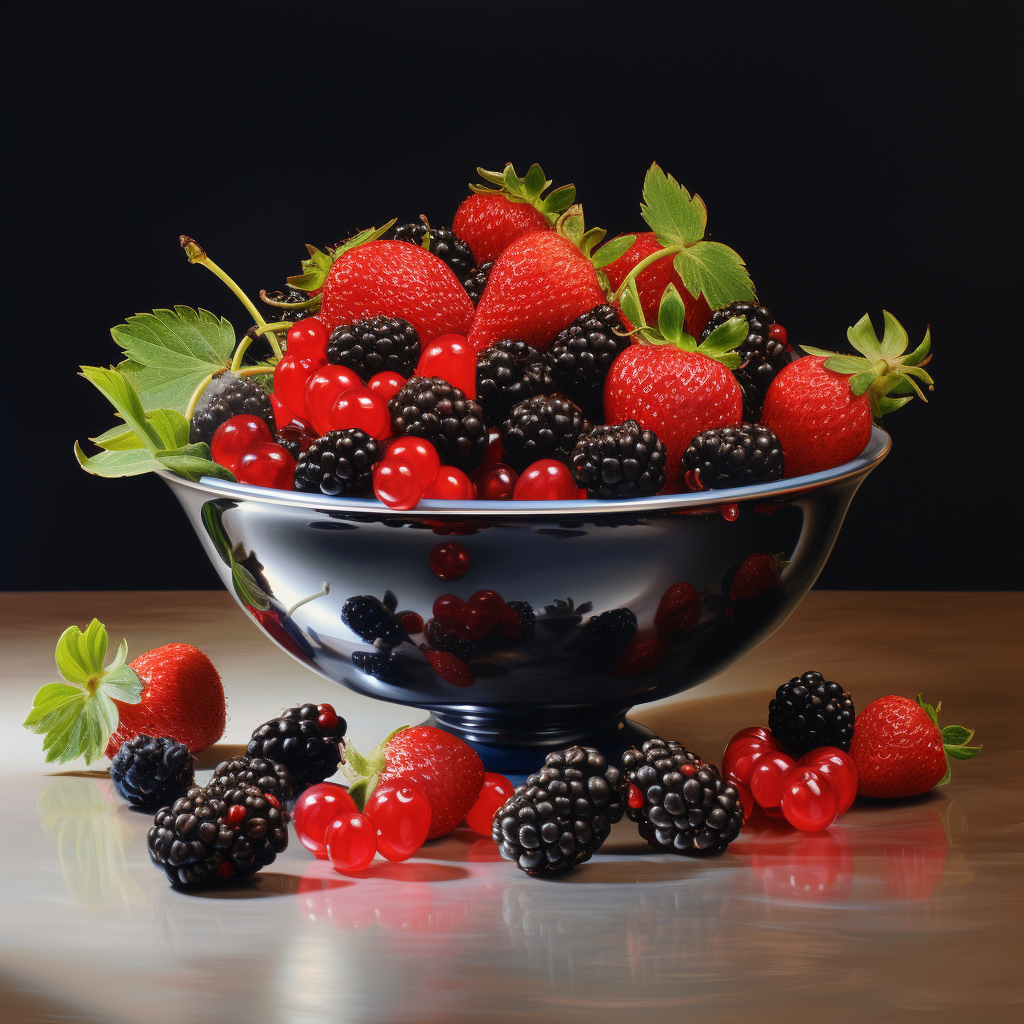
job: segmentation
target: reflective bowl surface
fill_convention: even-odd
[[[510,772],[536,769],[546,751],[579,741],[598,746],[611,756],[645,734],[624,717],[630,706],[684,691],[717,673],[761,642],[783,622],[818,578],[858,485],[889,451],[889,436],[876,427],[862,456],[833,470],[748,488],[609,502],[424,502],[409,512],[390,511],[374,499],[339,499],[205,479],[197,483],[164,472],[227,589],[273,641],[314,670],[365,695],[429,710],[433,722],[475,745],[490,768]],[[363,623],[360,635],[344,623],[341,610],[351,598],[368,595],[429,622],[436,598],[449,593],[463,600],[482,590],[494,591],[515,610],[480,639],[444,632],[438,622],[406,635],[387,614],[381,627]]]

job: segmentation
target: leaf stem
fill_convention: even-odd
[[[243,377],[272,374],[276,366],[268,363],[266,364],[260,364],[248,367],[244,367],[236,371],[236,376]]]
[[[188,236],[182,235],[179,240],[188,257],[189,261],[203,265],[223,281],[243,304],[258,325],[264,327],[268,326],[260,312],[232,278],[212,260],[201,246]]]
[[[206,388],[210,384],[218,370],[210,373],[202,380],[194,391],[187,406],[184,414],[186,419],[190,421],[193,415],[199,399]]]
[[[642,259],[626,276],[612,295],[610,301],[615,302],[619,300],[632,279],[633,280],[649,266],[667,256],[682,251],[684,247],[680,244],[666,247]]]
[[[330,593],[330,587],[329,583],[325,582],[321,590],[308,596],[302,598],[285,611],[285,616],[289,618],[293,615],[296,610],[302,606],[321,597],[326,596]]]

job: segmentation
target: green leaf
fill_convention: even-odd
[[[213,461],[207,444],[202,443],[185,446],[176,450],[167,450],[156,453],[156,460],[161,467],[193,480],[198,480],[205,476],[234,482],[236,478],[228,469]]]
[[[235,343],[235,330],[228,321],[205,310],[195,310],[185,306],[176,306],[174,310],[160,309],[130,317],[125,324],[111,329],[113,338],[124,351],[126,358],[118,367],[132,383],[145,409],[166,408],[184,412],[195,389],[206,376],[229,366]]]
[[[490,171],[478,167],[477,172],[486,184],[470,184],[471,191],[478,194],[499,194],[513,202],[533,205],[553,226],[561,215],[574,204],[576,197],[575,185],[560,186],[545,197],[544,193],[552,183],[537,164],[532,164],[524,178],[518,176],[513,165],[508,162],[502,171]]]
[[[232,558],[231,563],[232,581],[233,589],[243,604],[264,612],[270,608],[270,601],[268,596],[262,589],[248,570]]]
[[[160,433],[148,419],[140,398],[129,378],[118,370],[99,367],[81,366],[81,375],[95,385],[108,400],[149,451],[155,452],[164,446]]]
[[[897,410],[909,402],[912,399],[909,397],[894,399],[884,397],[876,400],[872,401],[872,412],[877,417],[881,417]]]
[[[92,457],[86,456],[76,441],[74,448],[75,456],[81,468],[93,475],[110,478],[129,477],[151,472],[161,468],[159,463],[148,450],[142,448],[120,451],[104,451]]]
[[[101,672],[109,641],[107,632],[103,624],[94,618],[84,633],[75,625],[68,627],[58,640],[55,657],[58,670],[63,678],[70,682],[84,685],[92,676]]]
[[[750,326],[744,317],[735,316],[718,325],[698,347],[697,351],[711,358],[719,359],[726,354],[730,353],[746,339]],[[737,355],[735,365],[739,365],[741,361]]]
[[[393,218],[378,228],[369,228],[342,242],[330,250],[332,263],[345,253],[367,242],[379,239],[391,229],[396,222],[397,218]]]
[[[859,372],[850,377],[849,382],[851,390],[855,395],[863,395],[877,378],[876,373],[872,370],[867,371]]]
[[[641,214],[645,221],[657,235],[663,245],[690,246],[703,238],[707,217],[706,209],[702,200],[697,196],[693,196],[671,176],[665,174],[657,164],[653,163],[645,176]]]
[[[742,259],[734,250],[720,243],[700,241],[678,253],[673,261],[673,265],[682,278],[687,290],[694,296],[704,294],[710,306],[715,309],[739,300],[757,301],[755,291]]]
[[[576,189],[574,185],[570,184],[556,189],[543,198],[537,207],[540,211],[550,218],[556,219],[565,210],[572,206],[576,197]]]
[[[188,420],[176,410],[155,410],[147,414],[147,418],[166,448],[174,448],[188,443],[189,431]],[[97,446],[109,451],[127,451],[145,448],[145,444],[129,426],[122,424],[90,439]]]
[[[975,747],[963,745],[944,745],[945,754],[957,760],[969,760],[974,758],[981,751],[982,747],[978,746]]]
[[[868,366],[867,361],[860,357],[841,355],[832,355],[827,358],[823,365],[828,369],[842,374],[851,375],[862,373]]]
[[[881,358],[881,347],[867,312],[858,322],[847,330],[847,336],[851,345],[868,359],[873,362]]]
[[[621,307],[624,314],[634,327],[641,329],[647,326],[638,294],[635,279],[630,281],[620,300]]]
[[[624,235],[611,240],[601,247],[590,257],[595,269],[600,270],[619,259],[634,243],[637,235]]]
[[[314,246],[307,244],[306,247],[309,254],[309,259],[301,261],[302,274],[291,276],[286,279],[287,283],[294,288],[308,292],[321,288],[332,265],[332,257]]]
[[[950,745],[963,745],[968,744],[973,737],[974,731],[958,725],[950,725],[942,728],[941,732],[943,743]]]
[[[883,338],[881,342],[881,358],[891,359],[901,356],[906,350],[909,340],[906,330],[900,324],[888,311],[883,310],[884,330]]]
[[[932,706],[923,700],[923,694],[919,693],[916,700],[919,705],[928,715],[934,724],[938,727],[938,713],[941,709],[941,702],[936,706]]]
[[[674,284],[669,283],[664,292],[659,306],[658,321],[658,331],[664,339],[674,344],[678,344],[682,339],[684,332],[685,307],[682,298]]]
[[[947,759],[946,770],[942,778],[936,784],[936,788],[944,786],[950,782],[951,776],[951,769]]]
[[[930,334],[930,328],[928,328],[921,344],[909,355],[905,357],[904,362],[905,366],[914,366],[919,364],[925,359],[929,352],[931,343]]]

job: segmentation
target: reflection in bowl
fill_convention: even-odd
[[[861,457],[833,470],[750,488],[605,502],[424,502],[411,512],[390,511],[375,500],[320,497],[205,479],[197,483],[165,473],[224,583],[273,641],[320,674],[369,696],[429,710],[433,722],[474,744],[492,770],[532,771],[546,751],[581,741],[613,755],[645,733],[624,719],[630,706],[681,692],[707,679],[752,649],[783,622],[813,584],[825,563],[853,495],[864,478],[888,453],[889,437],[877,428]]]

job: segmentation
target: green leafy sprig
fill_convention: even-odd
[[[570,241],[591,261],[596,270],[600,271],[625,253],[635,242],[636,236],[632,234],[618,237],[602,245],[607,233],[604,228],[596,227],[586,230],[582,205],[575,204],[561,214],[555,226],[557,232]]]
[[[971,760],[982,750],[981,746],[968,746],[975,732],[959,725],[939,726],[938,715],[941,710],[941,702],[934,707],[923,700],[923,694],[918,694],[916,701],[928,715],[941,733],[944,751],[947,757],[947,768],[943,778],[935,785],[944,786],[950,781],[951,773],[949,758],[957,760]]]
[[[880,417],[903,406],[916,395],[927,402],[919,381],[929,390],[934,390],[933,378],[922,368],[930,359],[930,328],[926,330],[923,342],[912,352],[905,355],[909,342],[908,333],[891,313],[883,311],[884,335],[880,341],[867,313],[847,331],[848,340],[861,356],[839,353],[808,346],[800,346],[808,354],[825,358],[824,367],[849,376],[851,389],[855,395],[868,394],[873,416]],[[892,398],[893,393],[902,397]]]
[[[302,273],[287,278],[287,282],[291,287],[308,292],[316,291],[323,287],[333,262],[346,252],[367,242],[379,239],[391,229],[398,218],[394,218],[378,228],[368,228],[332,246],[327,247],[328,251],[324,252],[309,244],[306,245],[310,258],[301,262]],[[314,306],[310,303],[311,310],[320,306],[318,301]]]
[[[82,756],[89,765],[102,756],[110,737],[117,727],[119,716],[114,699],[127,704],[139,704],[144,683],[126,663],[127,643],[123,639],[112,664],[104,667],[109,641],[106,627],[94,618],[84,633],[76,626],[69,627],[59,639],[55,654],[57,669],[65,682],[46,684],[35,694],[31,711],[22,725],[35,733],[44,735],[44,750],[47,762],[65,763]]]
[[[546,178],[540,166],[534,162],[523,178],[518,176],[512,163],[507,163],[503,171],[490,171],[478,167],[477,172],[486,184],[470,184],[470,189],[477,194],[501,195],[513,202],[533,205],[553,226],[559,220],[560,216],[574,204],[576,196],[576,187],[570,183],[545,194],[552,184],[551,180]]]
[[[392,732],[366,755],[360,754],[348,740],[345,746],[345,762],[341,767],[341,772],[350,784],[349,791],[359,810],[363,810],[379,781],[379,777],[385,770],[387,765],[386,748],[390,740],[398,733],[410,727],[402,726]]]
[[[704,240],[707,217],[706,207],[699,196],[691,194],[654,162],[645,177],[641,215],[657,236],[664,248],[640,261],[629,273],[612,296],[613,301],[620,299],[631,281],[653,263],[672,256],[674,268],[680,276],[687,290],[694,296],[704,295],[713,310],[739,300],[756,300],[756,294],[743,260],[735,251],[721,243]]]

